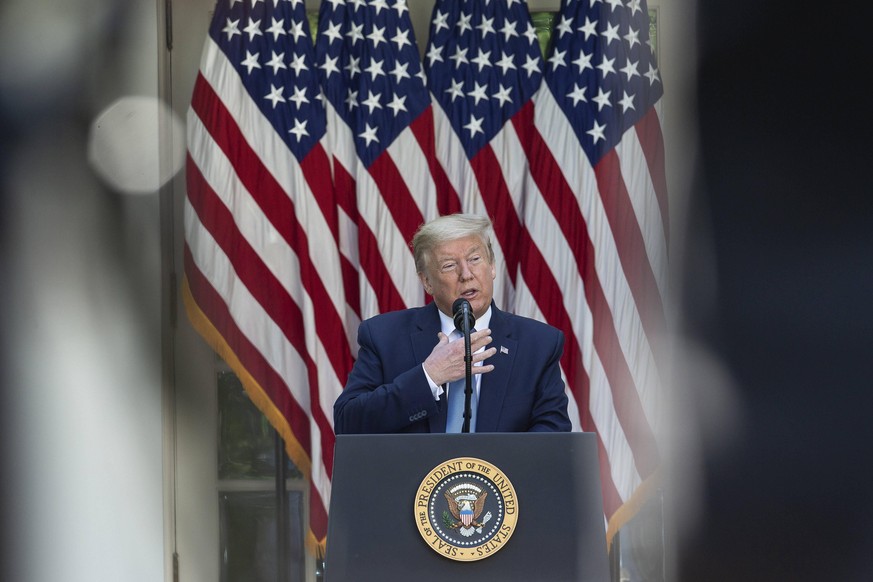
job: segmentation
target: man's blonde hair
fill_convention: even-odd
[[[470,236],[478,236],[487,248],[487,257],[489,264],[494,264],[494,255],[490,235],[492,224],[488,217],[474,214],[453,214],[439,217],[420,226],[411,242],[417,272],[423,273],[427,266],[429,258],[435,248],[443,243]]]

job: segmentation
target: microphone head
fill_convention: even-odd
[[[467,320],[467,331],[475,326],[475,317],[473,314],[471,306],[468,300],[464,298],[458,298],[453,304],[452,308],[453,314],[453,320],[456,328],[459,332],[464,333],[464,321]]]

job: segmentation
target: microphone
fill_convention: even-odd
[[[465,392],[463,422],[462,429],[462,433],[469,433],[472,414],[471,408],[472,392],[472,373],[471,371],[472,361],[470,331],[474,326],[475,322],[475,316],[473,315],[471,306],[468,300],[464,298],[459,298],[453,304],[452,310],[454,323],[457,330],[462,333],[465,346]]]
[[[468,300],[464,298],[459,298],[454,302],[452,307],[453,315],[453,319],[456,329],[461,333],[467,335],[469,334],[469,330],[475,326],[475,318],[470,304]],[[464,324],[466,320],[466,327]]]

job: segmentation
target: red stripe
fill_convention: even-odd
[[[307,350],[304,328],[304,319],[299,307],[274,275],[263,263],[258,255],[238,230],[232,214],[204,179],[194,161],[189,156],[187,168],[188,197],[202,225],[209,231],[232,265],[237,276],[280,329],[304,362],[307,370],[310,401],[315,404],[310,412],[320,431],[323,449],[322,459],[331,472],[334,438],[331,424],[318,404],[319,400],[319,383],[316,364]],[[345,383],[344,375],[339,382]]]
[[[636,125],[636,131],[647,163],[649,174],[653,183],[660,210],[665,241],[669,243],[670,234],[668,194],[665,170],[665,158],[663,137],[657,112],[653,106],[648,112]]]
[[[348,215],[356,221],[358,253],[360,269],[376,293],[380,313],[405,308],[405,302],[393,281],[393,277],[384,264],[376,239],[368,225],[359,215],[355,196],[356,182],[346,169],[339,161],[335,159],[334,168],[335,181],[341,193],[338,197],[338,203]],[[357,309],[356,313],[361,319],[359,273],[353,265],[351,269],[343,271],[348,291],[353,288]]]
[[[327,505],[321,497],[320,493],[315,486],[312,480],[310,480],[310,528],[318,543],[326,539],[328,523]]]
[[[561,169],[537,130],[524,131],[524,125],[516,128],[529,160],[537,160],[531,167],[531,173],[545,201],[551,210],[575,258],[580,276],[584,283],[586,300],[592,313],[594,338],[594,346],[603,364],[610,386],[617,416],[633,454],[637,471],[645,478],[657,467],[659,456],[652,431],[647,420],[617,335],[612,315],[595,269],[595,250],[583,215],[572,190],[567,183]],[[573,334],[569,321],[555,322],[547,318],[550,323],[563,330],[568,336]],[[537,297],[538,303],[561,301],[559,294],[549,297]]]
[[[434,181],[437,194],[437,207],[439,215],[446,215],[461,212],[461,205],[460,198],[450,181],[443,167],[436,158],[434,147],[435,140],[432,104],[410,124],[410,129],[418,142],[428,161],[431,175]]]
[[[423,217],[416,202],[416,198],[410,190],[409,185],[405,182],[387,148],[374,161],[368,169],[404,241],[411,241],[415,232],[424,221]],[[363,195],[373,195],[364,191]]]
[[[197,80],[192,101],[192,107],[212,137],[233,165],[241,181],[273,225],[295,252],[299,260],[301,280],[313,303],[316,322],[316,331],[340,381],[344,383],[353,361],[344,330],[343,322],[322,282],[319,274],[309,255],[306,231],[297,220],[293,203],[286,192],[263,166],[259,157],[249,146],[235,121],[202,75]],[[325,156],[322,163],[314,163],[301,168],[305,171],[315,171],[314,175],[305,175],[306,182],[311,185],[327,179],[330,175],[329,165]]]
[[[360,221],[355,192],[356,185],[354,180],[339,161],[334,159],[333,169],[334,177],[334,183],[337,205],[348,217],[351,222],[356,225],[355,232],[350,235],[357,245],[357,231]],[[341,266],[345,295],[347,304],[360,321],[361,318],[360,289],[358,267],[347,256],[341,253]]]
[[[303,450],[311,452],[310,429],[310,419],[308,414],[292,396],[284,380],[269,364],[257,348],[249,341],[236,324],[223,299],[215,290],[196,265],[187,243],[184,250],[184,264],[185,272],[193,298],[202,312],[221,335],[247,371],[254,379],[287,421],[295,437]]]
[[[604,209],[612,231],[621,264],[639,312],[641,320],[651,347],[655,351],[666,329],[664,309],[656,279],[647,255],[643,237],[621,172],[620,161],[614,149],[604,155],[594,168],[595,175]]]
[[[524,229],[521,235],[523,252],[521,266],[523,277],[546,320],[552,325],[564,331],[565,345],[561,363],[571,392],[574,396],[579,411],[581,424],[584,431],[597,433],[603,499],[605,512],[609,518],[621,505],[621,498],[612,479],[607,452],[590,411],[590,380],[582,362],[583,358],[578,338],[572,331],[571,318],[564,306],[561,290],[539,249],[537,248],[528,231]]]

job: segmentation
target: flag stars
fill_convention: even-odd
[[[585,20],[585,24],[577,29],[578,31],[583,33],[585,37],[585,41],[588,41],[591,36],[597,34],[596,28],[598,21],[596,20],[592,22],[589,17],[586,16]]]
[[[383,71],[384,60],[377,60],[373,59],[365,71],[371,75],[371,80],[374,80],[380,76],[384,76],[385,74],[384,69]]]
[[[270,27],[265,32],[272,34],[274,42],[277,40],[280,35],[287,35],[283,27],[284,25],[284,19],[277,20],[274,18],[272,18],[272,23]]]
[[[595,145],[601,140],[605,140],[605,133],[606,125],[599,125],[595,119],[593,129],[587,131],[586,134],[591,136]]]
[[[289,101],[294,102],[297,108],[300,109],[302,105],[306,103],[310,103],[309,99],[306,96],[306,87],[295,87],[293,96],[288,98]]]
[[[401,111],[406,112],[407,110],[405,103],[407,97],[405,96],[402,97],[396,94],[395,94],[391,102],[387,105],[393,112],[395,117],[400,114]]]
[[[593,65],[591,65],[591,60],[594,54],[587,54],[583,51],[580,51],[579,56],[573,62],[579,69],[579,74],[581,74],[587,69],[593,69]]]
[[[381,94],[374,94],[370,89],[368,98],[361,103],[369,108],[369,113],[371,114],[377,109],[382,109],[382,106],[380,102]]]
[[[261,21],[260,19],[256,20],[252,19],[244,29],[244,32],[249,36],[249,42],[253,41],[255,36],[263,36],[260,27]]]
[[[549,62],[552,66],[552,70],[556,70],[561,67],[566,66],[565,59],[567,51],[566,50],[562,51],[556,48],[553,53],[553,55],[549,58]]]
[[[500,102],[500,107],[502,107],[508,103],[512,103],[513,101],[511,96],[512,92],[512,87],[501,86],[499,90],[495,94],[493,98]]]
[[[644,76],[649,79],[650,86],[655,84],[656,82],[660,82],[659,73],[656,67],[650,64],[649,69]]]
[[[395,83],[400,84],[403,79],[411,77],[407,71],[410,63],[402,63],[397,61],[393,70],[389,73],[395,77]]]
[[[365,129],[362,133],[358,134],[358,137],[364,139],[366,142],[365,147],[369,147],[372,142],[380,143],[376,134],[378,130],[374,127],[371,127],[368,122],[365,125]]]
[[[529,44],[533,45],[533,44],[538,42],[538,39],[535,28],[531,22],[527,22],[527,28],[524,34],[525,37],[528,38]]]
[[[386,0],[371,0],[370,5],[373,8],[375,8],[377,17],[383,9],[388,10],[388,6]]]
[[[631,49],[637,44],[641,44],[639,38],[639,31],[629,27],[629,32],[623,38],[627,41],[629,50]]]
[[[558,38],[562,38],[566,34],[572,33],[572,23],[571,19],[565,18],[562,17],[556,29],[558,33]]]
[[[486,38],[488,34],[496,34],[495,30],[493,26],[494,18],[482,18],[481,22],[476,27],[480,32],[482,40]]]
[[[508,55],[504,52],[501,59],[495,64],[501,68],[504,75],[505,75],[509,69],[517,69],[513,59],[512,55]]]
[[[241,63],[241,65],[246,67],[249,74],[251,74],[252,69],[256,68],[260,69],[262,67],[258,61],[259,53],[253,53],[246,51],[247,56]]]
[[[355,107],[358,107],[358,91],[353,90],[350,88],[347,93],[347,96],[344,102],[349,113],[353,111]]]
[[[300,37],[305,37],[306,33],[304,30],[304,26],[302,21],[296,21],[292,23],[289,32],[293,37],[295,42],[298,42]]]
[[[470,132],[470,138],[474,138],[477,133],[483,133],[482,124],[485,118],[478,118],[474,116],[471,116],[470,120],[467,124],[462,127]]]
[[[405,46],[413,46],[409,38],[409,32],[408,28],[403,30],[399,30],[395,36],[391,38],[391,41],[395,43],[397,47],[398,52],[402,51]]]
[[[387,43],[384,36],[385,32],[385,27],[374,27],[371,33],[367,35],[367,39],[372,43],[373,48],[378,48],[380,43]]]
[[[455,54],[450,57],[450,61],[451,60],[455,62],[455,69],[459,68],[462,64],[466,64],[469,62],[466,56],[468,49],[457,46],[456,49]]]
[[[323,30],[323,35],[329,39],[329,45],[338,40],[342,40],[342,32],[341,34],[342,23],[332,23],[332,22],[327,25],[327,28]]]
[[[614,41],[618,41],[619,37],[618,29],[620,25],[613,25],[607,22],[607,29],[601,34],[607,41],[607,46]]]
[[[484,52],[480,46],[477,56],[470,61],[477,65],[480,73],[485,67],[491,67],[491,51]]]
[[[540,65],[540,59],[530,55],[526,55],[526,61],[522,68],[526,70],[529,78],[533,75],[541,72]]]
[[[266,64],[267,66],[272,67],[274,76],[276,75],[279,69],[285,69],[287,68],[284,62],[284,52],[278,54],[274,51],[272,51],[272,57]]]
[[[634,95],[629,95],[625,90],[623,93],[623,98],[618,102],[622,107],[623,114],[630,110],[635,110],[634,101]]]
[[[443,46],[439,46],[439,47],[434,44],[430,48],[427,55],[428,61],[431,67],[437,62],[444,62],[442,55]]]
[[[463,88],[463,81],[450,80],[451,86],[444,92],[449,94],[452,102],[454,102],[456,98],[461,97],[462,99],[464,95]]]
[[[517,25],[516,22],[507,20],[504,25],[499,32],[502,32],[504,36],[504,42],[508,42],[510,38],[514,37],[519,36],[516,29]]]
[[[308,123],[308,120],[299,120],[295,119],[294,123],[294,127],[287,132],[295,136],[297,143],[299,143],[303,137],[310,135],[306,127]]]
[[[614,64],[616,58],[608,59],[605,54],[602,61],[597,67],[601,72],[603,78],[605,79],[609,73],[615,73]]]
[[[583,87],[576,83],[573,91],[572,91],[565,96],[573,100],[573,107],[577,106],[581,102],[587,102],[587,98],[585,94],[587,90],[587,87]]]
[[[628,61],[625,66],[620,71],[626,75],[628,82],[635,76],[639,76],[637,69],[638,65],[638,61]]]
[[[349,29],[347,33],[347,38],[351,41],[352,47],[359,41],[363,41],[364,37],[363,32],[363,24],[352,24]]]
[[[459,36],[463,35],[467,31],[472,31],[472,27],[470,23],[472,17],[472,13],[462,13],[456,25],[458,29],[458,34]]]
[[[446,30],[450,29],[447,23],[448,13],[443,13],[438,11],[436,15],[433,20],[434,31],[434,35],[437,35],[441,29],[445,28]]]
[[[305,62],[306,60],[306,54],[299,55],[295,54],[292,58],[290,64],[289,62],[289,67],[295,71],[296,75],[300,75],[302,71],[309,69]]]
[[[283,92],[283,87],[277,87],[271,83],[271,89],[269,93],[263,97],[272,102],[273,110],[279,102],[284,103],[287,101],[282,94]]]
[[[337,66],[337,62],[339,57],[326,57],[323,64],[319,67],[325,72],[325,76],[328,80],[333,73],[339,73],[339,69]]]
[[[239,29],[239,24],[240,20],[238,19],[232,21],[230,18],[227,18],[225,27],[221,31],[227,35],[227,41],[231,41],[234,36],[242,34]]]
[[[475,99],[475,105],[478,105],[481,100],[487,100],[486,90],[488,85],[484,84],[480,84],[474,81],[474,90],[468,93],[468,96]]]
[[[360,59],[358,56],[357,58],[352,55],[350,55],[348,64],[345,67],[345,69],[348,73],[350,79],[354,79],[361,71],[360,66]]]
[[[611,96],[611,91],[604,92],[603,88],[601,86],[598,90],[598,95],[591,99],[598,105],[598,111],[602,111],[604,107],[611,107],[609,100],[610,94]]]

